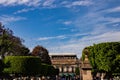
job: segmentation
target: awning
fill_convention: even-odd
[[[73,73],[69,73],[69,75],[73,77],[74,76],[76,75]]]
[[[62,76],[60,77],[64,76],[64,73],[60,73],[59,76]]]
[[[64,73],[65,76],[69,76],[69,74],[68,73]]]
[[[70,76],[74,77],[75,75],[75,73],[61,73],[58,75],[62,77],[63,76]]]

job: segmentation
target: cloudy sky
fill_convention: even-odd
[[[78,55],[78,57],[80,57],[82,52],[82,50],[84,47],[103,42],[120,41],[120,0],[0,0],[0,22],[1,22],[7,27],[14,31],[14,35],[15,35],[20,37],[25,40],[24,44],[31,50],[37,45],[41,45],[48,49],[49,53],[74,53]]]

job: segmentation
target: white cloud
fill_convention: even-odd
[[[25,20],[26,18],[18,16],[14,16],[2,15],[1,17],[0,15],[0,20],[3,24],[7,24],[11,22],[20,21],[21,20]]]
[[[21,5],[32,6],[36,6],[40,5],[40,1],[42,0],[0,0],[0,5],[7,6],[12,6]]]
[[[74,41],[73,42],[69,41],[61,43],[61,44],[50,47],[48,47],[50,53],[73,53],[77,54],[78,58],[80,58],[83,48],[85,48],[85,47],[90,45],[90,43],[84,42],[75,41],[73,38]]]
[[[110,13],[113,12],[120,12],[120,6],[118,6],[116,7],[104,10],[102,12]]]
[[[89,35],[91,33],[75,33],[77,34],[64,35],[55,36],[49,37],[41,37],[38,39],[36,40],[42,41],[47,40],[60,39],[72,38],[70,37],[74,38],[82,36]]]
[[[63,24],[68,25],[72,24],[72,21],[67,21],[63,22]]]
[[[54,4],[55,0],[47,0],[43,2],[42,6],[44,7],[51,8],[55,8],[57,6]]]
[[[16,14],[23,13],[24,12],[33,11],[35,9],[33,8],[26,8],[19,10],[13,13]]]
[[[81,41],[91,41],[97,43],[95,42],[99,43],[97,42],[102,42],[115,41],[120,41],[120,36],[119,38],[120,32],[118,31],[110,31],[112,32],[107,32],[102,34],[91,36],[87,36],[82,38]]]
[[[120,18],[108,18],[108,19],[111,23],[115,23],[120,22]]]
[[[93,4],[93,2],[89,0],[85,0],[83,1],[74,1],[70,3],[71,2],[68,2],[64,3],[66,7],[70,7],[79,6],[88,6]]]
[[[1,0],[0,3],[0,5],[7,6],[13,6],[24,5],[28,6],[39,7],[37,6],[41,7],[54,8],[55,6],[55,4],[52,4],[56,1],[54,0]]]
[[[83,6],[87,6],[92,4],[92,2],[90,1],[76,1],[72,3],[72,6],[81,6],[82,5]]]
[[[120,24],[113,24],[114,27],[119,27],[120,25]]]
[[[37,40],[41,41],[47,40],[58,39],[65,39],[67,37],[64,35],[60,35],[60,36],[48,37],[42,37]]]
[[[80,29],[85,30],[93,29],[97,27],[97,28],[101,26],[103,26],[109,28],[108,24],[112,24],[111,25],[116,23],[120,23],[120,17],[116,17],[106,16],[108,17],[104,16],[106,14],[104,13],[93,11],[89,11],[89,13],[88,13],[83,16],[77,16],[73,21],[72,19],[72,23],[76,28],[78,30],[82,30]]]

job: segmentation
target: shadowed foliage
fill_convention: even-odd
[[[0,56],[1,54],[3,58],[5,54],[6,55],[28,55],[29,51],[29,49],[27,48],[22,44],[23,40],[22,39],[18,37],[13,35],[13,31],[8,28],[5,28],[0,22]]]
[[[38,46],[35,47],[32,52],[32,55],[37,56],[39,56],[41,59],[42,63],[48,64],[51,65],[51,61],[49,56],[48,51],[47,49],[43,47],[38,45]]]
[[[5,70],[4,68],[4,73],[14,74],[29,75],[35,75],[40,74],[41,68],[41,61],[39,57],[29,56],[7,56],[6,58],[5,56],[4,62],[6,66]]]

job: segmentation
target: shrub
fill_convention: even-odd
[[[40,58],[31,56],[7,56],[6,58],[5,56],[4,62],[6,66],[6,68],[4,70],[5,73],[14,74],[30,75],[35,75],[40,74],[41,66],[41,62]]]

